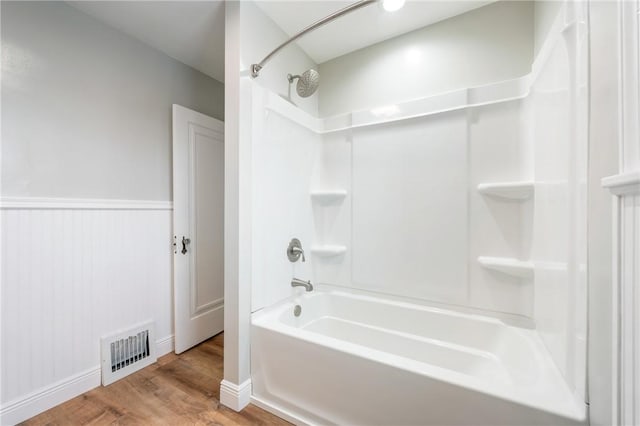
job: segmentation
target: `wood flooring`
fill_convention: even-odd
[[[223,374],[223,333],[222,333],[179,355],[169,354],[160,358],[158,362],[139,371],[106,387],[99,387],[49,410],[23,423],[23,425],[222,425],[289,425],[289,423],[255,406],[250,405],[238,413],[219,404],[219,389]]]

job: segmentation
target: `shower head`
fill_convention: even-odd
[[[311,96],[317,89],[319,85],[319,73],[313,69],[309,69],[300,75],[294,75],[288,74],[287,78],[290,83],[293,83],[294,79],[298,79],[296,90],[299,96],[305,98]]]

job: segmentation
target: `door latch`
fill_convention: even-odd
[[[190,243],[190,239],[183,236],[182,239],[182,248],[181,252],[183,255],[187,253],[187,249],[186,246]]]

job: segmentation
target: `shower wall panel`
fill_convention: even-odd
[[[562,373],[578,394],[585,395],[587,292],[587,230],[586,215],[587,209],[586,190],[587,168],[587,97],[586,84],[587,68],[585,64],[587,43],[584,22],[577,21],[568,25],[549,47],[549,53],[533,86],[528,100],[531,112],[527,119],[532,125],[534,143],[535,185],[535,203],[531,255],[535,268],[535,304],[534,317],[538,331]]]
[[[347,249],[343,255],[332,257],[312,257],[316,282],[361,289],[416,300],[450,303],[496,313],[531,317],[533,310],[533,281],[488,270],[478,265],[477,258],[481,256],[527,259],[530,244],[532,201],[517,201],[488,197],[479,193],[476,188],[480,183],[532,180],[531,145],[522,123],[523,101],[516,100],[359,128],[323,135],[321,159],[316,178],[320,187],[345,189],[347,195],[342,203],[313,206],[316,243],[320,245],[343,245]]]
[[[487,195],[478,191],[478,185],[485,184],[533,181],[533,161],[526,122],[523,118],[525,108],[523,100],[515,100],[469,109],[469,213],[469,283],[470,293],[467,303],[474,307],[490,311],[516,314],[531,317],[533,312],[533,284],[531,279],[507,274],[484,268],[478,261],[478,257],[485,256],[509,259],[528,260],[531,236],[533,199],[517,200]]]
[[[464,303],[467,297],[468,205],[467,189],[468,179],[467,123],[465,111],[459,111],[440,115],[354,130],[352,144],[353,203],[352,226],[352,272],[351,283],[353,287],[414,298]]]
[[[300,125],[277,114],[265,110],[264,101],[267,91],[254,84],[252,88],[253,118],[253,135],[252,168],[253,176],[252,199],[253,203],[252,288],[252,310],[267,306],[291,295],[292,290],[290,283],[293,276],[306,280],[311,278],[310,262],[290,263],[286,255],[286,247],[293,237],[300,239],[304,249],[308,250],[313,240],[313,218],[309,196],[309,189],[315,166],[319,156],[320,136]]]

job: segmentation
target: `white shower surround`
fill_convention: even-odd
[[[527,257],[528,235],[522,235],[521,222],[530,221],[531,201],[498,203],[500,223],[494,218],[491,203],[475,189],[481,182],[530,181],[533,177],[527,137],[519,122],[523,113],[527,77],[516,81],[496,84],[495,93],[490,87],[474,88],[398,105],[398,115],[374,121],[369,110],[321,120],[310,116],[276,95],[251,82],[253,117],[253,205],[257,212],[254,216],[252,311],[289,297],[290,291],[282,282],[297,274],[325,283],[478,308],[522,320],[533,315],[532,283],[513,276],[488,277],[476,260],[480,256]],[[311,252],[311,263],[290,265],[279,251],[268,250],[274,246],[285,247],[291,237],[298,237]],[[404,212],[427,211],[431,216],[396,221],[394,229],[382,227],[387,222],[393,223],[394,208],[407,200],[421,205],[406,206]],[[374,146],[382,167],[362,167],[354,162],[367,158]],[[429,241],[411,241],[411,235],[429,235]],[[400,282],[415,282],[416,289],[402,289]],[[411,186],[403,178],[410,171]],[[468,107],[467,99],[473,99],[478,103]],[[499,288],[482,290],[496,282]],[[471,156],[476,163],[468,167]],[[420,286],[427,280],[433,285]],[[436,150],[437,156],[427,156]]]
[[[533,182],[533,198],[518,196],[500,207],[499,217],[507,220],[510,231],[518,233],[516,253],[512,262],[498,256],[499,263],[507,262],[516,273],[500,275],[502,281],[496,289],[514,291],[508,303],[518,299],[516,291],[521,291],[521,312],[505,311],[481,304],[471,305],[441,298],[420,297],[413,302],[443,307],[445,302],[458,312],[490,315],[493,319],[474,317],[480,322],[502,320],[528,326],[539,323],[539,356],[552,359],[579,408],[563,412],[571,422],[584,419],[584,397],[586,305],[584,256],[580,249],[585,223],[580,210],[584,202],[582,189],[585,148],[575,141],[585,140],[580,128],[584,95],[584,75],[580,75],[585,49],[581,10],[568,8],[560,13],[529,74],[521,78],[476,88],[471,88],[383,108],[320,119],[304,113],[281,98],[254,85],[252,90],[254,118],[274,113],[294,124],[295,132],[307,132],[314,147],[321,146],[321,164],[309,162],[306,199],[302,201],[296,190],[296,203],[315,214],[315,231],[310,241],[317,251],[327,247],[339,247],[334,256],[312,256],[313,278],[319,283],[344,286],[357,292],[359,287],[340,281],[340,268],[352,262],[352,242],[339,240],[352,216],[353,190],[349,167],[351,151],[344,148],[358,129],[376,129],[430,118],[439,119],[460,115],[467,132],[476,132],[491,142],[491,133],[504,128],[523,137],[519,151],[510,154],[519,164],[511,170],[510,179],[493,179],[480,188],[508,186],[520,182]],[[297,341],[292,337],[305,335],[316,344],[324,345],[330,342],[322,337],[288,329],[268,314],[268,309],[255,315],[252,333],[252,373],[254,401],[300,423],[306,418],[322,422],[320,412],[340,413],[346,409],[343,404],[319,408],[309,393],[287,394],[293,404],[282,411],[271,393],[273,383],[290,378],[296,382],[312,383],[316,376],[305,376],[302,370],[293,375],[269,362],[283,363],[273,356],[273,341],[282,340],[289,352],[302,354],[308,344],[303,337]],[[295,293],[287,285],[293,267],[265,279],[261,293],[270,295],[270,302],[254,297],[253,312]],[[482,215],[491,219],[485,207],[470,214],[469,226],[487,237],[495,232],[476,218]],[[561,250],[545,252],[547,236],[563,232],[568,220],[574,221],[568,235],[562,235]],[[313,348],[306,361],[309,366],[318,361],[311,353],[323,353],[331,359],[330,350],[344,351],[345,345],[332,343],[326,348]],[[545,102],[559,97],[563,106],[572,109],[554,117]],[[340,381],[361,383],[357,391],[366,393],[369,387],[346,369]],[[468,203],[477,203],[483,196],[476,191],[480,182],[470,180]],[[265,241],[254,241],[254,262],[259,263]],[[411,295],[360,287],[360,289],[385,293],[411,302]],[[473,255],[480,247],[469,247],[468,268],[480,268]],[[554,144],[562,144],[560,155],[546,168]],[[484,113],[489,114],[488,124],[478,124],[473,120]],[[533,417],[551,409],[530,399],[529,404],[542,410]],[[385,374],[385,368],[367,371],[368,377]],[[578,158],[572,166],[562,163],[570,154]],[[396,367],[402,368],[417,361],[404,358]],[[441,423],[444,419],[425,417],[423,421]],[[260,136],[254,132],[254,146],[260,145]],[[391,347],[377,349],[388,354],[394,352]],[[545,206],[534,205],[534,199],[544,200]],[[543,120],[550,120],[556,127],[549,129]],[[526,264],[527,271],[516,270],[519,264]],[[475,392],[491,394],[487,389],[476,388]],[[415,378],[407,378],[406,386],[411,387]],[[270,335],[268,340],[257,338],[261,333]],[[520,129],[508,128],[514,120]],[[464,393],[456,393],[455,398],[465,398]],[[322,165],[333,167],[322,173]],[[333,143],[341,148],[327,150]],[[490,143],[493,151],[502,147]],[[489,252],[475,255],[496,256]],[[332,196],[317,197],[320,192]],[[482,154],[483,146],[474,148]],[[518,411],[527,417],[531,412]],[[350,181],[344,186],[344,176]],[[294,299],[282,303],[288,306]],[[451,325],[443,320],[444,328]]]

